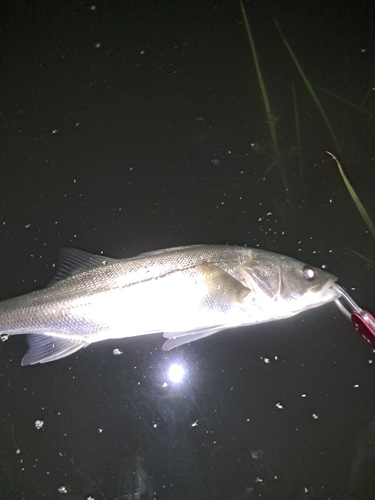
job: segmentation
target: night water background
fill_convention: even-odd
[[[64,2],[1,2],[0,296],[2,300],[45,286],[53,275],[58,249],[65,245],[120,259],[156,249],[199,243],[248,245],[283,253],[331,271],[361,306],[375,312],[374,241],[353,203],[336,166],[325,151],[336,153],[371,218],[375,221],[374,122],[375,77],[374,14],[372,1],[244,2],[274,116],[286,182],[285,188],[279,165],[273,165],[265,111],[239,3],[235,1],[68,1]],[[375,497],[375,432],[374,353],[333,303],[287,320],[224,332],[165,354],[160,335],[97,343],[61,361],[28,367],[19,366],[26,349],[25,337],[14,337],[0,345],[0,499],[134,500],[371,499]],[[341,148],[336,147],[276,28],[275,17],[326,111]],[[176,361],[184,366],[185,376],[179,385],[168,381],[168,368]]]

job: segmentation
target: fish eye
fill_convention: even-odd
[[[302,273],[304,277],[308,280],[313,280],[315,276],[315,272],[313,268],[312,268],[307,265],[302,268]]]

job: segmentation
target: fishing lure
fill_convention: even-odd
[[[373,315],[367,311],[359,307],[358,305],[344,289],[335,283],[332,287],[339,291],[342,296],[334,301],[340,310],[352,323],[356,331],[375,349],[375,319]],[[348,307],[347,309],[340,301],[340,298],[344,299]]]

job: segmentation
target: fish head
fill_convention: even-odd
[[[322,305],[338,298],[341,294],[332,285],[337,280],[335,276],[323,270],[289,257],[260,250],[259,253],[255,252],[253,258],[244,264],[242,269],[246,284],[255,294],[258,300],[263,301],[264,307],[272,307],[275,312],[274,319],[288,317],[308,309]]]

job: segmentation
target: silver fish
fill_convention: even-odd
[[[59,254],[56,276],[47,288],[0,302],[0,335],[27,334],[29,348],[22,361],[22,365],[48,362],[67,356],[88,345],[103,340],[163,332],[166,339],[162,349],[168,350],[226,329],[286,318],[308,309],[322,305],[338,298],[341,293],[332,286],[336,278],[323,270],[304,264],[292,258],[263,250],[229,246],[194,245],[150,252],[131,258],[118,260],[90,254],[79,250],[63,248]]]

